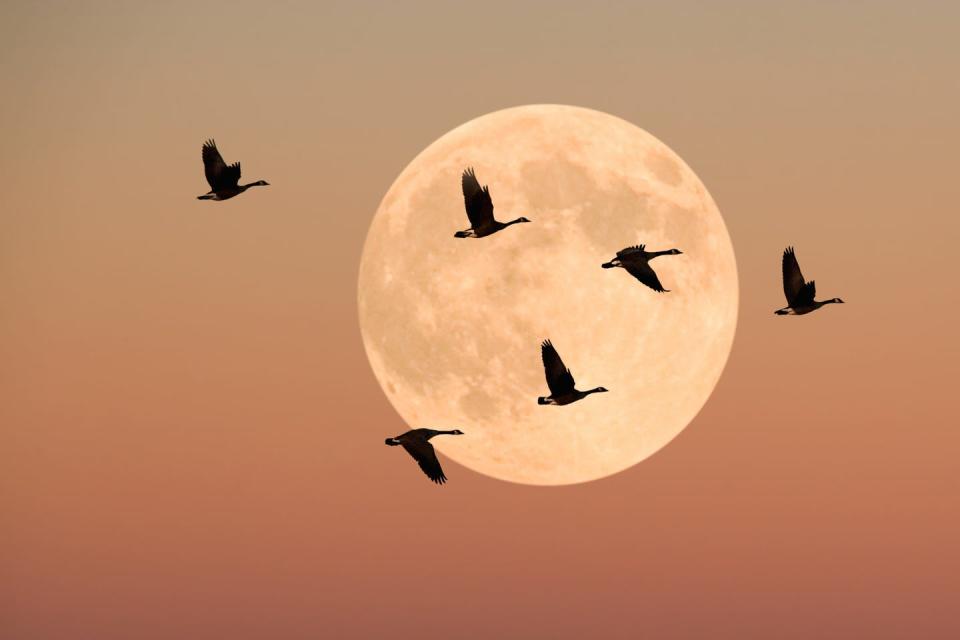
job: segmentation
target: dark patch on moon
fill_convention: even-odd
[[[683,173],[676,160],[660,149],[648,154],[646,166],[655,176],[660,182],[672,187],[676,187],[680,185],[683,179]]]

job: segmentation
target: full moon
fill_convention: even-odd
[[[432,443],[444,455],[482,474],[517,483],[556,485],[590,481],[622,471],[658,451],[688,425],[710,396],[728,359],[737,323],[738,287],[734,250],[719,210],[700,180],[678,155],[649,133],[619,118],[593,110],[557,105],[533,105],[498,111],[465,123],[435,141],[406,167],[387,192],[371,223],[360,263],[358,301],[361,333],[372,369],[390,402],[409,426],[464,430],[465,436],[435,438]],[[481,185],[489,185],[497,220],[531,219],[484,238],[454,238],[454,232],[469,227],[459,180],[465,168],[473,167]],[[540,406],[536,398],[549,394],[540,357],[540,342],[550,338],[582,390],[600,386],[609,389],[566,406]],[[653,292],[622,269],[601,269],[618,251],[639,243],[651,251],[679,248],[683,254],[660,257],[651,262],[668,293]],[[401,430],[383,425],[388,435]]]

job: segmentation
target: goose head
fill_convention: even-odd
[[[667,253],[670,255],[679,255],[683,253],[679,249],[673,248],[675,249],[670,249]]]
[[[837,298],[836,297],[826,301],[826,303],[844,303],[843,299]]]
[[[457,429],[455,429],[450,432],[450,435],[462,435],[464,434],[461,430]]]

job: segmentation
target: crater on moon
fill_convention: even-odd
[[[466,435],[433,443],[444,455],[477,471],[504,480],[534,484],[567,484],[600,478],[632,466],[664,446],[691,421],[712,392],[729,355],[736,326],[738,290],[734,251],[718,208],[692,170],[660,140],[624,120],[592,110],[556,105],[535,105],[498,111],[468,122],[435,141],[406,167],[386,194],[370,226],[361,261],[358,298],[361,332],[372,369],[393,406],[410,427],[462,428]],[[498,220],[525,216],[533,220],[482,239],[455,239],[453,233],[468,226],[459,184],[462,171],[472,165],[481,184],[489,185]],[[563,407],[537,405],[537,397],[548,393],[540,359],[540,341],[550,337],[582,389],[602,385],[611,390]],[[653,264],[669,293],[657,294],[620,269],[600,269],[619,249],[643,243],[651,250],[679,248],[684,254],[657,258]]]

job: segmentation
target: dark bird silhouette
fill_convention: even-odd
[[[498,221],[494,218],[494,209],[488,186],[481,187],[472,168],[468,168],[462,175],[462,189],[466,211],[471,227],[467,230],[455,232],[455,237],[460,238],[474,237],[478,238],[488,236],[516,223],[525,223],[531,221],[523,216],[506,223]]]
[[[444,431],[425,428],[418,428],[406,432],[398,436],[386,439],[385,443],[390,446],[402,446],[416,461],[425,474],[435,483],[442,484],[447,481],[433,447],[429,441],[435,436],[444,434],[453,435],[463,435],[463,432],[458,429]]]
[[[801,272],[793,247],[789,247],[783,252],[782,263],[782,273],[784,293],[787,301],[787,306],[774,312],[778,315],[803,315],[816,310],[827,304],[845,302],[838,297],[823,301],[815,301],[816,290],[815,281],[806,282]]]
[[[233,197],[242,193],[252,186],[269,186],[268,182],[261,180],[243,185],[238,185],[241,174],[241,167],[239,161],[227,166],[217,148],[214,140],[210,139],[203,144],[202,155],[206,179],[212,189],[206,194],[197,197],[201,200],[209,200],[222,201]]]
[[[682,253],[679,249],[673,249],[656,252],[647,252],[644,245],[638,245],[618,251],[614,259],[601,265],[605,269],[617,267],[622,267],[639,281],[657,292],[670,292],[664,289],[656,273],[649,264],[649,260],[664,255],[678,255]]]
[[[545,340],[541,347],[541,352],[547,384],[551,394],[545,397],[538,397],[538,405],[566,405],[577,401],[593,393],[607,392],[607,388],[599,387],[584,391],[576,390],[575,381],[570,370],[566,367],[550,340]]]

